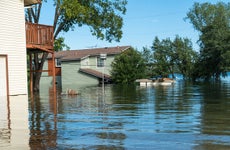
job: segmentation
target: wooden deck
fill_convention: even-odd
[[[26,32],[26,43],[27,53],[29,54],[30,58],[30,90],[32,94],[33,92],[33,74],[34,72],[38,73],[45,72],[49,72],[53,77],[53,86],[54,96],[56,100],[56,84],[55,71],[56,73],[55,67],[54,48],[54,30],[53,26],[43,25],[39,24],[35,24],[26,22],[25,26]],[[34,55],[37,53],[43,53],[44,55],[44,52],[51,53],[52,57],[52,61],[51,62],[53,67],[48,70],[34,70],[33,67]]]
[[[28,50],[39,50],[48,52],[52,52],[53,50],[53,46],[54,40],[53,36],[54,32],[53,30],[53,26],[43,25],[39,24],[35,24],[29,23],[27,21],[26,26],[26,46]]]

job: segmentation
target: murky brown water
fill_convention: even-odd
[[[44,93],[29,100],[28,109],[28,116],[20,118],[28,118],[27,125],[19,131],[25,131],[23,137],[24,141],[28,140],[26,144],[13,145],[12,140],[14,129],[11,128],[13,119],[6,112],[7,117],[0,118],[0,149],[9,149],[13,146],[15,149],[19,146],[29,149],[126,149],[149,149],[202,150],[225,150],[230,149],[230,83],[226,81],[221,83],[198,84],[192,84],[179,82],[172,86],[147,87],[131,86],[118,86],[110,85],[105,87],[105,94],[103,96],[101,87],[91,87],[79,88],[80,95],[75,97],[65,96],[58,96],[57,100],[53,99],[52,94]],[[50,91],[48,89],[43,91]]]

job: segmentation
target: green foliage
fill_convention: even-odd
[[[172,40],[168,38],[161,41],[156,37],[155,37],[152,48],[153,53],[152,55],[154,62],[152,67],[153,75],[158,76],[167,77],[171,73],[173,77],[175,73],[180,73],[186,78],[191,78],[194,67],[194,63],[196,62],[197,56],[196,52],[192,50],[192,43],[189,39],[185,38],[180,38],[179,36],[175,36],[177,37],[172,41]]]
[[[195,71],[193,75],[194,78],[203,78],[208,79],[212,78],[219,79],[221,75],[226,75],[226,72],[229,71],[230,63],[229,50],[230,52],[230,20],[229,22],[230,16],[230,3],[225,4],[225,3],[220,2],[216,4],[206,3],[200,4],[196,2],[191,10],[187,13],[187,17],[193,25],[195,29],[200,32],[199,43],[201,48],[200,51],[199,61],[196,65]]]
[[[186,78],[192,78],[192,76],[194,69],[194,64],[197,62],[198,56],[197,52],[194,51],[192,47],[192,43],[189,39],[185,38],[181,38],[178,36],[177,35],[173,42],[173,52],[175,64],[179,72],[180,73]]]
[[[143,47],[143,49],[141,53],[142,56],[145,61],[146,67],[146,76],[147,78],[151,78],[151,77],[155,76],[154,71],[154,65],[153,65],[154,63],[153,54],[151,50],[152,49],[146,48],[148,47]]]
[[[136,79],[143,78],[145,75],[145,61],[142,57],[141,53],[136,50],[132,48],[129,48],[129,49],[121,53],[120,55],[116,56],[111,66],[112,66],[112,68],[111,72],[112,78],[115,83],[128,84],[133,83]]]
[[[174,66],[174,60],[172,48],[172,43],[170,39],[168,38],[161,41],[157,38],[159,37],[155,37],[152,48],[154,61],[155,61],[154,71],[156,75],[159,75],[163,77],[167,77],[169,73],[173,74]]]
[[[62,37],[60,37],[56,39],[54,43],[54,50],[57,51],[61,51],[65,49],[68,50],[70,49],[70,47],[64,43],[64,38]]]
[[[104,39],[110,42],[113,40],[118,41],[119,41],[122,36],[122,31],[121,29],[123,24],[123,20],[121,16],[121,15],[125,14],[126,10],[125,5],[126,7],[127,1],[125,0],[87,0],[81,1],[83,0],[55,0],[56,4],[56,6],[59,6],[59,11],[58,11],[60,15],[57,24],[62,25],[62,31],[66,32],[74,28],[74,25],[83,26],[81,25],[86,25],[90,27],[90,31],[91,31],[93,35],[100,39]]]

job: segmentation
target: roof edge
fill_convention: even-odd
[[[80,60],[84,59],[88,57],[94,57],[99,55],[103,53],[107,54],[108,56],[115,55],[119,54],[125,51],[131,47],[132,46],[118,46],[114,47],[105,47],[101,48],[85,49],[73,50],[65,51],[55,52],[55,58],[60,59],[63,61],[69,61]],[[50,57],[49,55],[47,59],[50,59]],[[111,50],[109,53],[110,48]],[[75,58],[73,57],[76,56]],[[108,49],[108,53],[107,51]]]

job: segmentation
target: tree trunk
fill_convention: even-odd
[[[40,55],[37,53],[34,54],[34,68],[35,72],[33,74],[33,91],[35,92],[39,92],[40,88],[40,81],[42,73],[43,66],[45,62],[48,55],[48,53],[47,52],[43,52],[42,55]]]
[[[35,92],[39,92],[40,88],[40,82],[41,74],[43,73],[39,72],[35,72],[33,78],[33,91]]]

